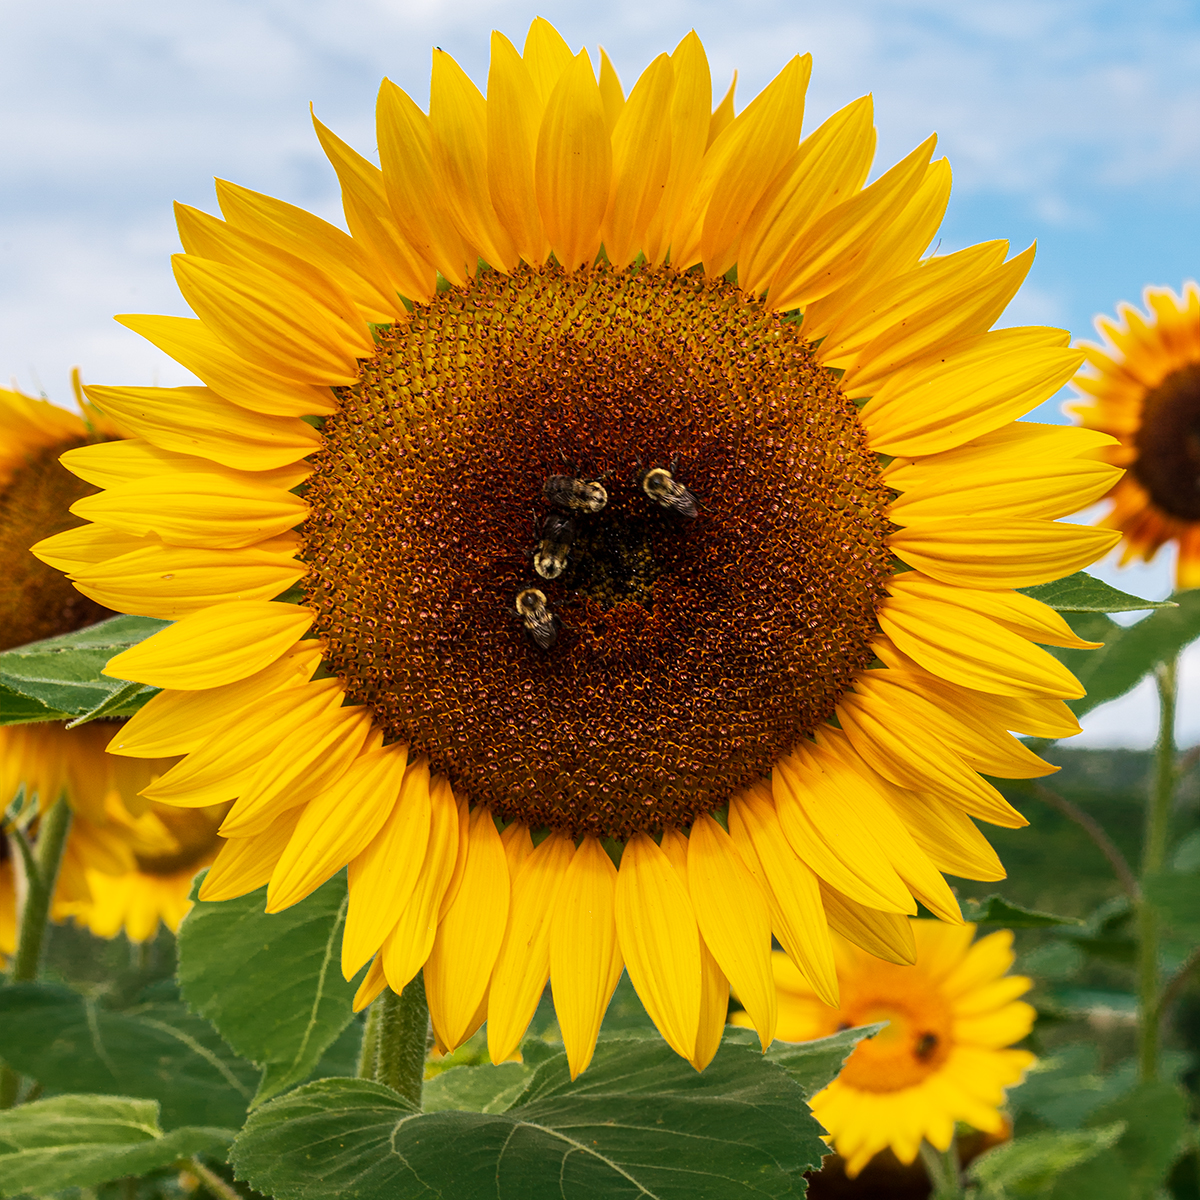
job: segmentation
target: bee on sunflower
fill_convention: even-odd
[[[962,921],[942,871],[991,880],[1004,872],[971,818],[1013,827],[1026,822],[980,774],[1028,777],[1053,771],[1008,732],[1065,737],[1079,728],[1063,702],[1083,689],[1039,644],[1081,645],[1057,613],[1015,590],[1069,574],[1105,553],[1117,535],[1058,521],[1109,490],[1120,472],[1095,458],[1107,435],[1014,421],[1068,380],[1081,359],[1059,329],[991,329],[1033,261],[997,242],[926,258],[949,197],[950,171],[931,138],[867,186],[876,141],[869,97],[802,134],[810,58],[797,56],[743,112],[713,101],[707,56],[694,33],[650,64],[626,98],[606,58],[599,72],[540,19],[520,50],[495,33],[485,97],[448,54],[435,50],[429,112],[389,80],[378,93],[378,167],[316,121],[316,133],[339,178],[348,233],[282,201],[219,180],[220,218],[180,205],[176,280],[195,317],[120,317],[195,374],[202,387],[87,389],[93,403],[128,429],[130,440],[72,449],[63,463],[103,491],[72,506],[90,524],[43,540],[36,551],[97,602],[176,622],[110,662],[107,673],[163,688],[112,740],[114,754],[185,757],[145,791],[157,802],[197,808],[234,800],[201,895],[217,901],[267,885],[269,911],[293,905],[348,864],[350,897],[341,958],[347,978],[369,965],[357,1004],[422,977],[437,1041],[450,1050],[486,1022],[493,1061],[512,1055],[549,979],[572,1074],[585,1069],[623,966],[667,1042],[700,1070],[717,1050],[732,983],[765,1044],[777,1029],[772,932],[819,994],[837,1004],[833,929],[890,961],[913,961],[915,897],[950,922]],[[533,573],[530,547],[556,496],[586,496],[552,577]],[[676,484],[688,511],[662,504],[641,484],[652,476]]]
[[[1113,504],[1099,524],[1119,532],[1123,540],[1121,566],[1136,558],[1149,562],[1164,544],[1176,542],[1175,582],[1178,590],[1200,587],[1200,287],[1188,281],[1179,296],[1169,288],[1145,288],[1144,311],[1126,303],[1118,306],[1116,319],[1101,315],[1094,321],[1102,342],[1082,342],[1087,365],[1072,382],[1082,399],[1066,406],[1084,427],[1109,434],[1118,442],[1101,451],[1106,461],[1127,469],[1108,494]]]

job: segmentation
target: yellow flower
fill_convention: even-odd
[[[111,615],[106,608],[80,595],[62,576],[27,552],[32,543],[83,522],[66,511],[75,500],[97,490],[61,467],[58,455],[105,435],[119,436],[114,428],[85,403],[75,371],[73,378],[83,417],[18,392],[0,389],[0,565],[0,651],[70,631]]]
[[[779,995],[779,1038],[789,1041],[804,1041],[829,1035],[841,1029],[887,1021],[887,1028],[857,1046],[837,1078],[809,1102],[853,1179],[878,1152],[889,1146],[902,1163],[913,1162],[924,1139],[943,1152],[950,1146],[956,1122],[965,1122],[986,1133],[998,1133],[1005,1123],[1000,1111],[1006,1087],[1018,1084],[1035,1058],[1029,1051],[1006,1049],[1030,1033],[1036,1010],[1017,999],[1032,986],[1028,978],[1005,975],[1013,961],[1011,931],[997,931],[973,943],[974,925],[953,927],[928,920],[912,920],[917,959],[914,966],[885,965],[841,937],[834,940],[841,1005],[831,1010],[782,953],[772,955]],[[745,1025],[744,1014],[735,1013],[733,1021]]]
[[[1082,694],[1076,680],[1033,642],[1080,645],[1058,615],[1014,590],[1075,571],[1114,544],[1114,534],[1056,521],[1109,489],[1119,473],[1093,456],[1105,435],[1013,422],[1067,380],[1081,359],[1061,330],[990,331],[1032,261],[996,242],[924,260],[948,199],[950,171],[929,140],[866,188],[875,142],[870,98],[852,103],[800,140],[810,59],[798,57],[738,116],[729,97],[713,111],[708,61],[694,33],[649,66],[626,99],[606,58],[599,74],[540,19],[520,52],[496,33],[485,99],[448,54],[435,51],[429,115],[388,80],[378,96],[379,169],[317,123],[317,134],[340,179],[349,235],[296,207],[220,181],[221,220],[181,206],[177,281],[197,318],[121,317],[202,379],[204,387],[88,389],[135,439],[68,452],[65,463],[106,490],[73,506],[94,524],[44,541],[38,551],[99,602],[177,622],[109,663],[109,674],[163,687],[111,745],[126,756],[187,755],[145,793],[159,802],[199,807],[236,796],[203,896],[229,898],[268,883],[269,911],[292,905],[349,863],[350,902],[341,963],[348,977],[370,963],[358,1004],[422,971],[439,1044],[453,1049],[486,1020],[493,1059],[513,1053],[549,978],[572,1072],[585,1068],[623,964],[667,1042],[700,1069],[716,1053],[732,983],[766,1044],[776,1028],[771,932],[824,997],[837,1001],[830,925],[891,960],[911,961],[914,895],[948,921],[962,919],[940,872],[999,879],[1002,867],[970,817],[1014,827],[1026,823],[979,774],[1033,776],[1052,771],[1007,732],[1063,737],[1079,728],[1062,700]]]
[[[1200,289],[1190,281],[1180,297],[1167,288],[1145,288],[1145,313],[1126,303],[1118,306],[1118,321],[1099,315],[1095,322],[1104,344],[1082,342],[1090,370],[1080,371],[1073,384],[1087,399],[1067,406],[1085,427],[1111,434],[1120,443],[1103,451],[1107,461],[1129,469],[1111,491],[1113,505],[1100,524],[1124,535],[1121,566],[1137,557],[1148,562],[1166,542],[1177,541],[1176,586],[1180,589],[1200,587]]]

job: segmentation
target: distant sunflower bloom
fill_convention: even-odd
[[[997,931],[973,943],[974,925],[953,927],[928,920],[912,920],[917,959],[913,967],[884,964],[842,938],[834,938],[841,1006],[831,1010],[782,953],[772,955],[779,995],[778,1037],[793,1042],[828,1036],[840,1029],[886,1021],[888,1027],[856,1047],[837,1078],[809,1101],[815,1116],[825,1126],[850,1178],[856,1177],[876,1154],[889,1146],[902,1163],[912,1163],[924,1139],[941,1152],[949,1148],[957,1121],[989,1134],[1002,1131],[1004,1089],[1019,1083],[1035,1058],[1030,1052],[1007,1048],[1030,1033],[1036,1010],[1018,999],[1032,986],[1029,978],[1006,975],[1013,962],[1011,931]]]
[[[1118,306],[1118,320],[1099,315],[1095,322],[1103,344],[1082,342],[1088,366],[1072,382],[1085,399],[1067,406],[1085,427],[1111,434],[1120,444],[1105,448],[1104,459],[1128,470],[1111,491],[1112,507],[1099,524],[1119,531],[1124,540],[1121,566],[1136,558],[1149,562],[1166,542],[1177,541],[1176,586],[1180,589],[1200,587],[1200,290],[1195,282],[1187,282],[1180,297],[1168,288],[1145,288],[1145,313],[1126,303]]]
[[[268,909],[292,905],[349,863],[350,900],[341,961],[348,977],[370,963],[358,1004],[422,971],[438,1041],[454,1048],[486,1020],[493,1059],[513,1053],[549,978],[573,1075],[585,1068],[623,964],[668,1044],[700,1069],[716,1053],[732,983],[766,1043],[776,1028],[771,931],[823,997],[837,1001],[830,925],[887,958],[911,961],[914,895],[947,920],[961,920],[941,871],[994,880],[1003,870],[970,816],[1013,827],[1026,823],[979,774],[1033,776],[1052,771],[1007,732],[1061,737],[1079,729],[1062,700],[1082,694],[1076,680],[1033,642],[1080,645],[1057,614],[1011,589],[1057,578],[1102,555],[1116,535],[1056,521],[1109,489],[1119,472],[1093,458],[1105,435],[1012,422],[1066,381],[1081,359],[1062,330],[989,330],[1025,276],[1032,251],[1007,261],[1000,241],[923,261],[947,203],[951,174],[929,140],[866,188],[875,142],[869,97],[852,103],[800,140],[810,59],[798,57],[738,116],[729,95],[713,112],[708,62],[694,33],[649,65],[626,100],[606,57],[599,73],[539,19],[521,52],[496,33],[486,99],[447,54],[435,51],[429,115],[387,80],[378,95],[379,169],[316,124],[340,182],[349,235],[283,202],[219,181],[223,221],[181,206],[177,281],[197,318],[121,317],[202,379],[205,387],[88,389],[136,440],[70,451],[63,461],[106,491],[72,508],[95,524],[45,541],[38,551],[99,602],[178,622],[110,662],[108,673],[165,688],[113,740],[118,754],[188,756],[145,793],[161,802],[197,807],[237,798],[202,895],[221,900],[269,883]]]

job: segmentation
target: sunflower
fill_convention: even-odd
[[[1006,1087],[1018,1084],[1035,1058],[1030,1052],[1007,1048],[1030,1033],[1036,1010],[1017,999],[1032,987],[1029,978],[1006,975],[1013,962],[1011,931],[997,931],[972,943],[974,925],[953,926],[929,920],[910,921],[916,948],[915,966],[884,964],[844,938],[835,937],[835,954],[841,993],[840,1007],[832,1010],[783,953],[772,954],[780,1006],[777,1036],[788,1041],[806,1041],[865,1024],[888,1021],[882,1032],[858,1045],[835,1080],[809,1101],[815,1115],[825,1127],[850,1179],[856,1177],[876,1154],[889,1147],[903,1164],[914,1162],[923,1139],[942,1152],[950,1146],[956,1122],[965,1122],[987,1134],[1001,1133],[1006,1123],[1000,1111]],[[746,1024],[745,1015],[734,1013],[733,1023]]]
[[[1145,288],[1145,313],[1128,304],[1118,305],[1118,321],[1101,315],[1094,320],[1103,344],[1081,342],[1088,367],[1072,381],[1084,398],[1065,407],[1087,428],[1110,434],[1120,443],[1103,451],[1108,462],[1127,468],[1127,472],[1111,490],[1112,507],[1100,523],[1124,536],[1121,566],[1136,558],[1149,562],[1165,542],[1177,541],[1176,588],[1181,589],[1200,587],[1200,290],[1195,282],[1187,282],[1180,297],[1168,288]]]
[[[295,903],[348,864],[350,899],[341,960],[348,978],[370,963],[357,1004],[423,975],[436,1037],[449,1050],[486,1022],[491,1057],[510,1057],[549,979],[572,1073],[585,1069],[623,965],[667,1042],[699,1069],[716,1053],[732,983],[766,1044],[775,1032],[772,932],[822,996],[837,1002],[831,926],[889,960],[912,961],[914,896],[951,922],[962,920],[941,871],[994,880],[1004,871],[971,817],[1014,827],[1026,823],[979,774],[1035,776],[1053,771],[1007,731],[1059,737],[1079,729],[1063,702],[1083,689],[1038,643],[1080,645],[1057,614],[1012,589],[1056,578],[1101,556],[1116,535],[1055,520],[1109,490],[1119,471],[1095,458],[1105,434],[1013,422],[1067,380],[1080,360],[1063,331],[1026,327],[989,332],[1032,262],[998,242],[923,260],[948,200],[950,173],[930,139],[866,187],[875,139],[868,96],[800,136],[810,57],[796,57],[740,115],[730,94],[713,110],[708,60],[694,33],[650,64],[626,98],[606,57],[599,72],[539,18],[521,51],[495,33],[486,99],[448,55],[434,51],[429,114],[389,80],[378,94],[378,168],[317,122],[316,133],[340,180],[348,233],[288,204],[220,180],[221,220],[181,205],[176,278],[196,317],[120,317],[198,376],[203,387],[88,389],[90,400],[133,432],[132,440],[68,451],[62,461],[104,491],[72,506],[93,524],[44,541],[37,551],[98,602],[176,622],[110,662],[107,673],[163,688],[113,739],[115,754],[187,756],[145,792],[159,802],[198,807],[235,799],[201,895],[216,901],[267,885],[270,912]]]

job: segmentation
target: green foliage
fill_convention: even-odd
[[[1058,1176],[1077,1167],[1115,1144],[1125,1130],[1125,1122],[1117,1122],[1099,1129],[1032,1134],[992,1149],[974,1161],[968,1171],[968,1179],[980,1185],[979,1200],[1004,1200],[1008,1198],[1039,1198],[1047,1195]]]
[[[1174,601],[1149,601],[1127,594],[1082,571],[1059,580],[1018,590],[1059,611],[1079,613],[1107,613],[1169,608],[1174,607]]]
[[[1163,871],[1147,877],[1142,882],[1143,893],[1153,906],[1160,911],[1169,926],[1187,937],[1190,942],[1200,941],[1200,872]]]
[[[1077,918],[1060,916],[1031,909],[1009,901],[997,894],[993,894],[981,900],[970,900],[963,907],[963,919],[978,924],[996,924],[1011,928],[1033,928],[1083,924]]]
[[[749,1047],[726,1043],[706,1072],[697,1073],[662,1043],[639,1039],[602,1041],[586,1074],[571,1084],[564,1054],[556,1055],[530,1073],[518,1098],[500,1113],[489,1099],[486,1111],[415,1112],[402,1098],[379,1084],[362,1080],[328,1080],[307,1085],[256,1110],[235,1143],[231,1157],[239,1177],[280,1200],[404,1200],[409,1197],[453,1196],[457,1200],[550,1200],[653,1195],[707,1200],[804,1195],[803,1174],[826,1153],[817,1124],[805,1109],[801,1084]],[[502,1070],[486,1067],[462,1067],[446,1074]],[[503,1073],[505,1088],[515,1082],[515,1072]]]
[[[1104,643],[1100,650],[1050,649],[1073,672],[1088,692],[1084,697],[1069,703],[1078,717],[1102,703],[1123,695],[1158,665],[1173,659],[1184,647],[1200,635],[1200,590],[1178,592],[1172,599],[1176,607],[1163,608],[1131,626],[1122,627],[1098,612],[1085,612],[1073,618],[1070,623],[1077,634],[1085,639]]]
[[[185,1127],[164,1135],[158,1123],[158,1105],[154,1101],[109,1095],[67,1095],[28,1104],[0,1113],[0,1196],[11,1197],[33,1190],[40,1194],[69,1187],[87,1187],[156,1170],[198,1153],[223,1153],[233,1137],[233,1129]]]
[[[236,1128],[242,1123],[257,1075],[252,1066],[234,1055],[209,1024],[177,1002],[148,1003],[123,1012],[111,1012],[68,988],[47,984],[16,984],[0,989],[0,1056],[15,1069],[39,1082],[47,1092],[107,1093],[158,1101],[166,1129],[192,1124]]]
[[[265,913],[265,888],[238,899],[216,903],[197,902],[181,928],[179,940],[179,980],[184,999],[210,1022],[238,1053],[258,1064],[264,1071],[253,1104],[258,1104],[307,1079],[322,1056],[351,1022],[355,985],[342,979],[339,950],[347,903],[344,872],[298,904],[274,916]]]

